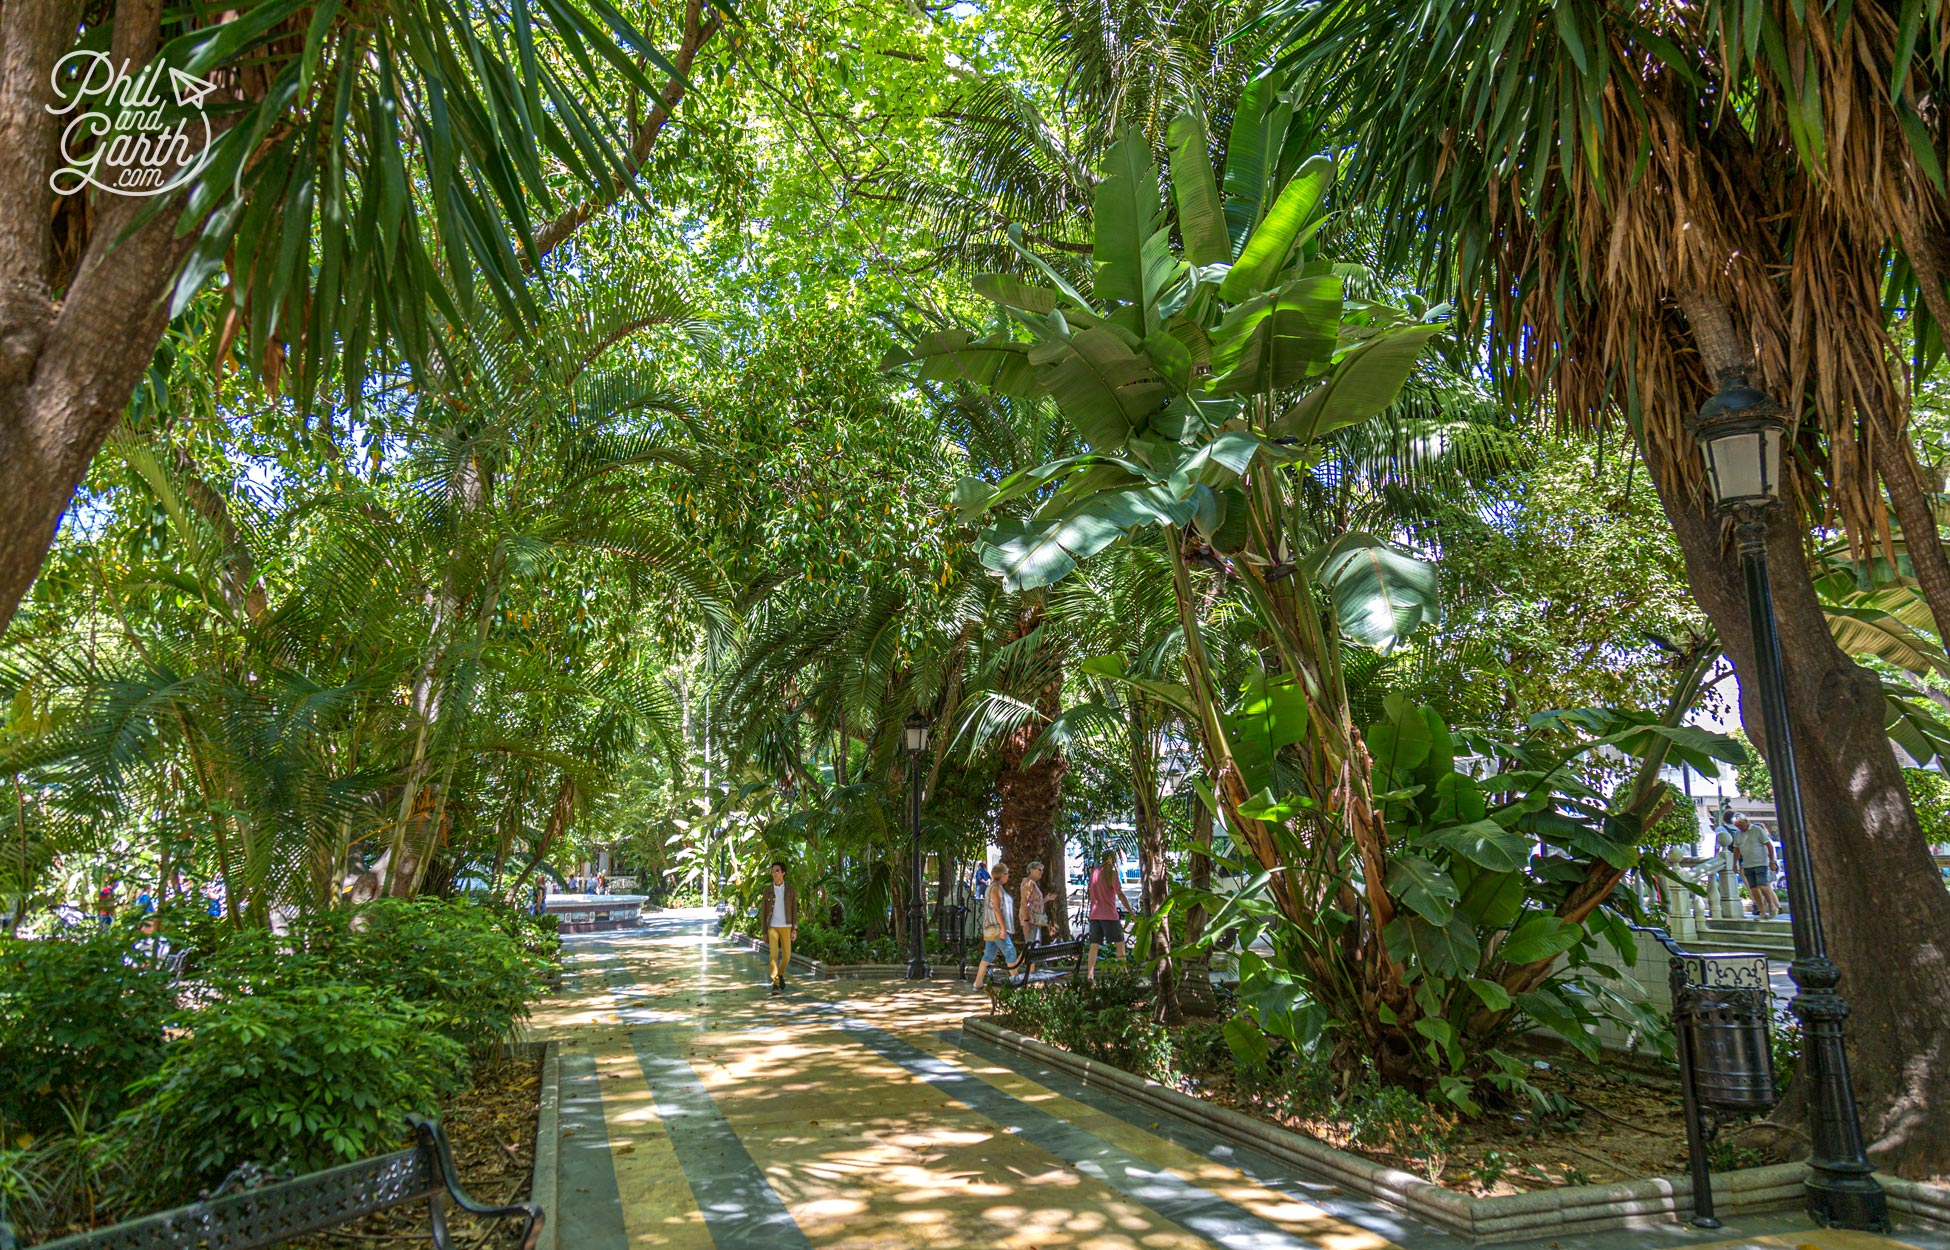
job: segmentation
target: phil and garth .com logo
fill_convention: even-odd
[[[69,117],[59,140],[62,165],[50,177],[50,186],[59,195],[73,194],[90,185],[115,195],[152,196],[174,190],[196,175],[207,160],[214,133],[202,105],[217,86],[155,60],[131,74],[127,59],[118,66],[107,53],[78,50],[62,58],[51,75],[57,103],[46,106],[51,114]]]

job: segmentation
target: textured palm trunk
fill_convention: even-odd
[[[1075,936],[1071,920],[1071,911],[1064,839],[1060,831],[1053,830],[1043,859],[1046,865],[1045,891],[1049,898],[1049,917],[1054,927],[1052,941],[1069,941]]]
[[[1069,764],[1061,755],[1046,755],[1034,763],[1025,765],[1031,746],[1047,724],[1060,713],[1061,671],[1053,667],[1051,672],[1044,674],[1038,688],[1024,696],[1038,714],[1018,727],[1004,739],[999,754],[1001,766],[995,783],[999,802],[996,840],[1004,863],[1009,866],[1011,890],[1019,889],[1029,862],[1045,856],[1060,808],[1061,780]],[[1010,636],[1011,642],[1026,638],[1043,624],[1045,614],[1039,601],[1033,601],[1023,609]]]

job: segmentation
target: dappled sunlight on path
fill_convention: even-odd
[[[564,990],[535,1008],[530,1036],[560,1042],[561,1121],[555,1226],[558,1250],[620,1250],[625,1247],[877,1250],[914,1246],[1177,1250],[1318,1247],[1322,1250],[1445,1250],[1462,1244],[1306,1178],[1058,1077],[964,1047],[958,1026],[986,1002],[959,982],[814,982],[769,994],[762,959],[710,935],[709,921],[665,918],[640,929],[566,939]],[[1706,1238],[1673,1227],[1638,1241],[1580,1237],[1581,1246],[1703,1245]],[[1847,1250],[1893,1244],[1798,1232],[1781,1244]],[[1716,1243],[1730,1247],[1774,1245],[1770,1238]]]

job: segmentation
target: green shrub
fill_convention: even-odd
[[[135,1087],[149,1097],[126,1116],[130,1131],[155,1142],[169,1175],[190,1182],[211,1179],[246,1161],[307,1171],[383,1151],[401,1139],[407,1113],[433,1114],[440,1096],[459,1087],[465,1068],[465,1048],[438,1026],[437,1013],[382,989],[347,984],[286,985],[224,1000],[180,1019],[191,1031],[169,1043],[161,1068]]]
[[[794,940],[794,953],[809,959],[832,965],[881,964],[904,963],[907,958],[906,949],[889,933],[869,938],[831,925],[802,909],[800,924]],[[931,927],[926,936],[926,949],[930,961],[952,960],[956,952],[955,945],[942,943],[937,932]],[[970,947],[970,965],[979,960],[979,952]],[[761,930],[753,935],[763,941]]]
[[[1698,843],[1701,835],[1694,801],[1677,786],[1669,782],[1661,782],[1670,805],[1660,819],[1642,831],[1639,840],[1640,847],[1656,852],[1677,846],[1689,848]]]
[[[1173,1084],[1178,1076],[1170,1033],[1156,1021],[1149,999],[1151,986],[1130,963],[1105,961],[1099,964],[1094,986],[1078,977],[1016,989],[998,988],[1000,1010],[1012,1027],[1079,1054],[1154,1080]]]
[[[65,1108],[86,1110],[85,1120],[112,1115],[124,1105],[125,1087],[155,1070],[162,1057],[165,1018],[175,1005],[168,975],[147,962],[124,963],[139,935],[132,921],[69,936],[0,942],[0,1077],[0,1125],[9,1141],[19,1132],[38,1134],[59,1130],[70,1123]]]
[[[304,919],[284,938],[259,931],[236,934],[210,961],[209,978],[221,997],[230,998],[335,982],[387,991],[424,1009],[429,1026],[478,1053],[506,1038],[527,1011],[526,1002],[539,994],[547,965],[541,927],[535,927],[533,942],[517,936],[497,913],[468,901],[377,899],[354,909],[339,909]]]
[[[527,1016],[527,1002],[540,993],[547,961],[531,952],[485,907],[462,901],[384,899],[368,903],[349,918],[343,910],[330,914],[331,925],[314,924],[310,941],[328,937],[337,945],[332,969],[341,978],[352,983],[393,990],[407,1001],[425,1008],[430,1022],[447,1036],[478,1053],[510,1037],[516,1021]]]
[[[1739,793],[1749,798],[1770,803],[1773,798],[1772,780],[1767,764],[1758,750],[1742,730],[1736,730],[1732,735],[1748,753],[1748,761],[1734,766],[1736,787]]]
[[[1907,789],[1925,842],[1934,846],[1950,842],[1950,778],[1943,773],[1921,768],[1903,768],[1903,773]]]

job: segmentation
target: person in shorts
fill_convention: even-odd
[[[1776,856],[1773,843],[1764,826],[1741,817],[1735,817],[1740,871],[1754,901],[1756,918],[1767,919],[1780,914],[1781,908],[1772,885],[1776,864]]]
[[[981,990],[991,964],[1001,963],[1013,976],[1018,962],[1018,954],[1010,935],[1014,927],[1015,906],[1007,885],[1009,875],[1006,863],[998,862],[994,868],[982,909],[984,952],[973,982],[975,989]]]
[[[1098,866],[1092,869],[1087,888],[1088,910],[1088,927],[1085,974],[1087,980],[1094,983],[1094,969],[1100,947],[1107,945],[1121,953],[1125,942],[1120,913],[1133,910],[1123,893],[1119,876],[1119,860],[1115,850],[1107,847]]]

